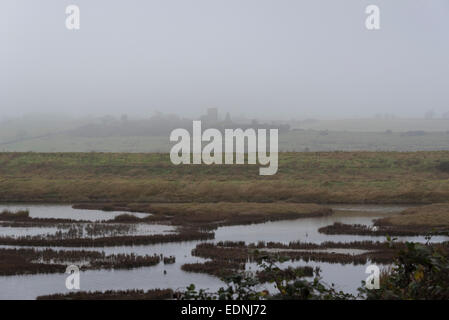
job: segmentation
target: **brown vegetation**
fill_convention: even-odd
[[[213,260],[211,261],[207,261],[203,263],[195,263],[183,264],[180,268],[184,271],[191,272],[204,273],[208,274],[222,278],[231,276],[237,273],[238,270],[244,269],[244,264],[236,262],[231,261],[219,260]]]
[[[7,210],[2,210],[4,211],[0,212],[0,220],[7,221],[24,221],[31,219],[29,216],[29,211],[27,210],[21,210],[14,212]]]
[[[449,204],[445,203],[435,204],[409,208],[398,214],[391,215],[374,221],[374,227],[362,225],[351,225],[340,223],[335,223],[332,225],[320,228],[319,232],[332,235],[337,234],[363,235],[378,236],[383,236],[387,235],[394,236],[411,236],[445,234],[449,234]]]
[[[215,276],[224,277],[234,274],[239,270],[243,270],[246,262],[260,262],[268,258],[272,259],[312,261],[321,262],[345,264],[365,264],[369,261],[381,264],[387,264],[392,262],[397,251],[404,248],[404,243],[394,243],[365,241],[345,243],[333,242],[326,242],[321,244],[294,242],[288,244],[269,242],[268,243],[262,242],[247,245],[243,242],[228,242],[208,243],[200,243],[192,251],[192,255],[212,260],[203,263],[186,264],[181,267],[186,271],[207,273]],[[358,254],[344,253],[336,253],[328,249],[357,249],[368,250],[366,252]],[[306,276],[310,273],[306,272]]]
[[[171,256],[169,257],[164,257],[163,259],[163,263],[166,264],[174,264],[176,262],[176,258],[175,256]]]
[[[209,240],[214,238],[214,233],[197,231],[193,229],[181,229],[178,233],[147,235],[121,236],[117,236],[93,238],[55,238],[46,236],[42,236],[10,237],[0,237],[0,245],[25,246],[60,247],[96,247],[119,246],[146,245],[160,243],[175,242],[199,240]]]
[[[172,299],[174,295],[172,289],[154,289],[146,291],[140,290],[130,290],[118,291],[110,290],[103,292],[98,291],[92,292],[73,292],[66,294],[58,294],[46,295],[37,297],[37,300],[159,300]]]
[[[242,241],[235,242],[231,241],[221,241],[216,243],[216,247],[225,247],[230,248],[235,247],[239,248],[260,249],[289,249],[312,250],[339,249],[349,249],[372,250],[381,250],[391,248],[391,244],[387,242],[360,241],[344,242],[338,242],[328,241],[320,243],[321,244],[306,242],[294,241],[287,244],[279,242],[268,242],[260,241],[257,243],[252,243],[247,245]],[[206,247],[210,244],[199,244],[197,248],[204,246]],[[395,248],[403,245],[400,243],[394,243]]]
[[[405,210],[399,214],[381,219],[376,221],[376,225],[383,226],[406,227],[414,226],[425,227],[429,230],[432,228],[443,229],[449,230],[449,203],[438,203],[440,204],[435,204],[411,208]]]
[[[19,223],[30,223],[30,226],[37,226],[44,225],[46,226],[51,225],[55,225],[65,223],[87,223],[91,221],[86,220],[74,220],[70,219],[50,218],[34,218],[29,216],[29,210],[19,210],[14,212],[9,210],[5,210],[0,213],[0,221],[9,221]]]
[[[64,273],[68,264],[78,264],[81,270],[94,269],[128,269],[151,266],[159,264],[162,259],[167,259],[159,255],[148,256],[150,255],[140,256],[133,254],[117,254],[107,255],[103,252],[79,250],[67,251],[63,250],[57,251],[50,249],[41,250],[29,249],[0,249],[0,275],[16,275],[46,273]]]
[[[380,236],[389,236],[387,235],[396,236],[413,236],[422,235],[422,233],[414,229],[410,229],[404,230],[405,229],[395,230],[391,228],[387,230],[383,228],[374,228],[370,226],[357,224],[347,224],[336,222],[334,224],[317,229],[321,233],[329,235],[357,235]],[[426,234],[426,232],[423,233]]]
[[[256,272],[256,276],[261,283],[270,282],[277,281],[275,280],[282,279],[287,281],[291,280],[295,280],[301,277],[312,277],[314,274],[314,269],[309,266],[304,266],[300,267],[292,268],[294,267],[289,267],[285,269],[275,270],[270,271],[272,272],[267,272],[263,270]]]
[[[345,224],[336,222],[332,225],[319,228],[318,232],[329,235],[356,235],[379,236],[420,236],[430,235],[447,234],[448,230],[447,228],[436,228],[420,225],[388,225],[377,222],[374,227],[357,224]]]
[[[261,177],[258,172],[259,166],[250,165],[240,166],[219,165],[209,166],[176,166],[171,163],[168,154],[90,153],[0,153],[0,202],[39,202],[68,203],[91,202],[144,202],[149,203],[166,202],[271,202],[282,201],[304,203],[425,203],[446,202],[449,197],[449,173],[440,165],[449,158],[449,152],[445,151],[429,152],[329,152],[279,153],[279,170],[276,175]]]

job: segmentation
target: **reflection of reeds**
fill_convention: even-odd
[[[170,289],[154,289],[146,291],[140,290],[131,290],[117,291],[111,290],[103,292],[98,291],[92,292],[73,292],[66,294],[55,294],[37,297],[37,300],[156,300],[173,299],[173,291]]]

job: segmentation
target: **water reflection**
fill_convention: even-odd
[[[176,257],[176,263],[171,265],[160,264],[156,266],[131,270],[99,271],[87,271],[81,273],[81,290],[113,290],[165,288],[184,288],[193,283],[199,288],[217,289],[224,284],[217,278],[203,274],[183,272],[180,265],[187,263],[202,262],[206,260],[191,255],[191,251],[200,241],[194,241],[190,242],[172,243],[138,246],[132,246],[97,248],[88,248],[87,250],[103,251],[107,254],[118,253],[134,253],[140,255],[164,254],[166,256],[172,255]],[[261,241],[271,241],[287,243],[291,241],[298,241],[320,243],[327,241],[338,241],[342,242],[368,240],[385,241],[384,237],[344,235],[326,235],[318,233],[318,228],[338,222],[353,224],[372,225],[372,220],[404,209],[404,206],[336,206],[343,212],[337,212],[334,216],[301,219],[240,226],[221,227],[216,230],[216,237],[214,241],[243,241],[250,243]],[[39,295],[67,292],[64,284],[66,275],[56,274],[49,275],[37,275],[0,277],[0,299],[33,299]],[[321,267],[324,282],[335,284],[337,288],[353,294],[357,294],[357,289],[366,278],[365,270],[367,265],[341,265],[337,264],[296,261],[283,264],[295,266],[306,265]],[[0,207],[0,211],[6,207],[11,210],[29,208],[31,216],[37,217],[67,218],[97,221],[113,217],[119,213],[85,210],[76,210],[68,206],[29,205],[25,206],[18,205]],[[412,240],[422,242],[427,241],[422,237],[398,237],[402,241]],[[84,248],[63,248],[53,247],[54,250],[81,250]],[[433,237],[432,241],[447,241],[448,237]],[[361,214],[347,214],[346,211],[356,211]],[[254,264],[248,264],[246,268],[255,268]]]

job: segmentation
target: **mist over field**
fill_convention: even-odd
[[[3,119],[0,123],[0,151],[41,152],[169,152],[173,144],[168,140],[173,129],[183,128],[192,133],[192,120],[202,120],[202,128],[216,128],[220,130],[240,128],[264,128],[269,129],[274,128],[279,130],[279,151],[425,151],[449,150],[449,119],[437,118],[406,119],[385,115],[362,119],[344,119],[326,120],[314,119],[268,120],[240,117],[228,112],[212,108],[201,114],[191,118],[170,114],[156,113],[147,117],[138,117],[134,115],[123,114],[119,116],[110,115],[77,117],[65,115],[31,114],[19,117]]]

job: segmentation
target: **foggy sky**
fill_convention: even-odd
[[[425,111],[433,109],[438,113],[449,111],[449,1],[444,0],[148,0],[1,0],[0,5],[0,116],[12,116],[32,112],[54,112],[75,114],[132,114],[149,115],[156,110],[188,116],[202,114],[208,106],[252,117],[268,118],[311,117],[335,118],[372,116],[377,113],[391,113],[401,116],[422,117]],[[365,30],[365,7],[374,3],[381,8],[381,31]],[[79,5],[81,12],[81,31],[68,31],[65,26],[65,7],[70,4]]]

